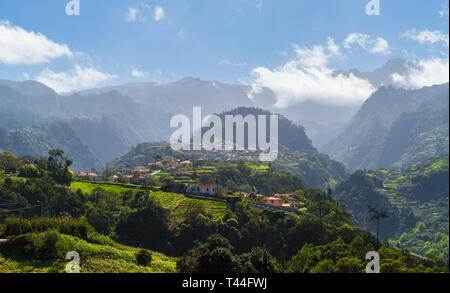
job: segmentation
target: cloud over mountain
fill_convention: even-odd
[[[96,86],[103,82],[108,81],[117,77],[116,75],[105,73],[97,70],[91,67],[84,67],[74,64],[74,69],[67,72],[55,72],[47,68],[42,71],[35,79],[35,80],[40,82],[55,90],[56,92],[61,93],[65,93],[80,90],[91,88]]]
[[[21,27],[13,25],[7,21],[0,21],[0,62],[8,65],[27,64],[35,64],[46,63],[53,59],[65,56],[72,58],[73,54],[66,44],[60,44],[48,39],[45,35],[31,31],[27,31]]]
[[[329,38],[326,46],[321,45],[317,45],[310,48],[295,46],[296,57],[282,66],[272,70],[264,67],[260,67],[253,69],[252,74],[254,78],[252,86],[253,90],[248,94],[251,99],[263,88],[269,88],[277,95],[276,107],[281,108],[286,108],[294,104],[310,101],[316,102],[328,105],[351,105],[360,104],[366,100],[375,90],[369,81],[357,77],[353,74],[345,74],[337,73],[329,67],[329,60],[342,57],[339,46],[335,43],[333,39]]]
[[[408,70],[406,74],[402,74],[394,73],[391,77],[394,84],[401,87],[409,89],[418,89],[425,86],[429,86],[437,84],[441,84],[445,83],[449,81],[449,59],[433,58],[427,59],[419,60],[413,63],[408,66]]]

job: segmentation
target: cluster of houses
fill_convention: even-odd
[[[188,160],[184,161],[177,161],[174,157],[168,156],[162,161],[151,162],[144,166],[137,166],[133,168],[121,168],[117,169],[115,174],[112,175],[107,178],[104,178],[98,174],[94,172],[88,172],[72,173],[76,176],[82,179],[93,181],[125,182],[133,184],[142,185],[146,183],[149,174],[154,174],[159,171],[175,172],[181,168],[185,167],[189,167],[194,166],[192,162]],[[193,175],[188,172],[184,171],[180,171],[175,175],[180,176],[188,176]]]
[[[139,166],[132,168],[121,168],[117,169],[115,174],[107,178],[107,181],[112,182],[125,182],[138,185],[144,185],[147,181],[149,175],[153,175],[160,171],[173,172],[176,177],[190,177],[194,174],[190,172],[178,169],[186,167],[192,167],[193,163],[189,160],[181,161],[169,156],[160,161],[151,162],[144,166]],[[243,192],[238,192],[237,195],[247,198],[258,199],[262,204],[271,206],[277,208],[293,208],[295,205],[295,201],[291,200],[291,194],[275,194],[269,197],[259,194]],[[195,184],[187,187],[185,194],[205,196],[216,196],[219,192],[219,186],[212,184]],[[75,175],[83,179],[91,181],[104,181],[104,178],[96,173],[92,172],[82,172]]]

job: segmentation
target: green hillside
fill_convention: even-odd
[[[0,272],[62,272],[69,261],[64,259],[67,252],[76,251],[80,256],[81,272],[159,272],[258,273],[295,272],[318,273],[322,272],[363,273],[366,263],[365,254],[376,249],[380,251],[382,272],[449,272],[444,262],[433,257],[422,259],[403,251],[397,251],[367,232],[353,225],[354,219],[341,204],[335,201],[331,191],[309,188],[297,174],[279,172],[272,166],[238,162],[218,163],[211,165],[207,162],[198,168],[219,184],[219,193],[213,198],[193,199],[177,190],[183,184],[168,175],[153,179],[154,184],[140,185],[73,180],[67,168],[71,165],[62,152],[52,151],[49,157],[36,160],[34,166],[21,163],[10,154],[3,154],[0,160]],[[288,193],[283,201],[298,209],[278,209],[268,206],[261,206],[261,197],[241,194],[228,195],[236,184],[248,185],[263,191]],[[3,175],[13,165],[18,167],[19,173]]]
[[[61,233],[56,230],[49,230],[45,232],[37,232],[40,228],[40,219],[27,220],[22,219],[22,234],[16,236],[9,235],[8,240],[0,245],[0,273],[65,273],[67,262],[65,257],[68,252],[75,251],[80,255],[80,273],[176,273],[176,259],[157,252],[151,252],[152,260],[150,265],[140,265],[137,261],[137,255],[141,249],[118,244],[107,237],[97,234],[87,223],[88,232],[85,236],[79,235],[75,236]],[[74,220],[68,218],[43,219],[45,224],[52,221],[62,222],[66,225]],[[10,220],[4,225],[6,230],[11,230],[13,226],[18,226],[15,222]]]
[[[449,242],[448,238],[449,232],[448,220],[449,212],[448,206],[449,202],[449,160],[448,156],[418,162],[415,166],[401,171],[382,169],[370,171],[357,171],[348,179],[337,186],[335,191],[337,200],[345,204],[356,218],[361,226],[374,231],[374,223],[368,223],[367,205],[378,206],[390,213],[390,218],[383,220],[382,235],[387,236],[398,246],[422,255],[431,253],[444,258],[448,257]]]
[[[405,168],[418,161],[448,154],[449,94],[448,83],[414,90],[408,90],[391,87],[381,87],[366,101],[357,113],[341,132],[322,150],[333,158],[344,163],[349,170],[388,168]]]
[[[109,168],[114,169],[122,167],[142,166],[167,156],[172,156],[181,160],[194,160],[203,159],[213,168],[204,172],[210,172],[222,163],[238,163],[241,161],[247,162],[253,166],[259,166],[264,168],[268,168],[269,164],[260,162],[258,153],[234,151],[235,152],[208,151],[173,151],[169,144],[165,143],[146,143],[140,144],[133,148],[126,154],[118,158],[108,165]],[[276,167],[276,169],[283,172],[287,172],[301,176],[308,185],[315,188],[324,188],[328,186],[332,186],[343,179],[347,176],[347,172],[343,164],[336,161],[332,160],[326,155],[315,153],[308,153],[297,151],[283,151],[278,154],[278,158],[270,164]],[[163,171],[159,176],[166,175]],[[183,183],[191,183],[187,181]],[[195,170],[201,172],[201,170]]]
[[[36,157],[44,156],[52,149],[63,149],[67,155],[72,158],[77,158],[74,162],[73,169],[80,170],[95,168],[101,168],[101,163],[96,156],[71,127],[66,123],[57,121],[53,121],[36,126],[15,130],[0,129],[0,150],[12,152],[20,156],[26,155]]]

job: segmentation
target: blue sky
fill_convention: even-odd
[[[6,54],[21,51],[7,43],[12,41],[0,35],[0,79],[23,80],[29,78],[58,82],[68,82],[67,86],[60,88],[73,90],[102,85],[149,81],[165,82],[178,80],[190,76],[230,83],[252,83],[256,75],[251,72],[256,68],[264,68],[273,71],[299,57],[294,47],[303,48],[326,47],[330,37],[339,48],[338,58],[327,58],[327,68],[346,70],[353,67],[362,70],[372,70],[397,57],[418,60],[434,58],[448,59],[448,0],[413,1],[409,0],[380,0],[381,10],[379,16],[368,16],[364,10],[368,0],[319,0],[311,1],[289,0],[166,0],[162,1],[126,0],[80,0],[81,12],[80,16],[67,16],[64,9],[69,0],[15,0],[11,1],[0,1],[0,28],[11,33],[12,39],[19,28],[24,30],[20,35],[26,38],[27,34],[38,33],[57,46],[53,55],[25,58],[18,57],[14,59]],[[91,82],[76,79],[76,65],[81,73],[92,74]],[[37,45],[30,40],[30,46],[39,46],[41,40],[35,40]],[[348,38],[352,33],[355,39],[352,43]],[[155,18],[155,10],[159,10],[159,15]]]

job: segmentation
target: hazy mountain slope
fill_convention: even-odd
[[[61,97],[61,118],[93,118],[98,119],[105,117],[115,122],[118,132],[127,140],[131,143],[135,144],[146,141],[153,141],[166,139],[170,124],[170,116],[162,113],[156,110],[146,108],[136,103],[131,99],[118,93],[116,90],[112,92],[88,95],[82,95],[76,94],[66,97]]]
[[[395,121],[399,118],[401,114],[417,110],[423,103],[439,96],[446,95],[448,100],[448,84],[437,86],[427,87],[417,90],[412,90],[396,89],[392,87],[382,87],[369,98],[340,134],[324,147],[323,151],[328,154],[333,158],[344,163],[349,169],[354,170],[360,168],[376,168],[377,164],[379,149],[383,147],[384,141]]]
[[[117,124],[113,119],[104,117],[100,119],[88,119],[74,118],[67,121],[71,126],[79,135],[82,139],[92,150],[104,164],[127,152],[133,145],[130,141],[123,136],[118,129]]]
[[[28,99],[16,91],[6,86],[0,84],[0,127],[4,127],[8,129],[15,129],[24,127],[28,125],[36,122],[39,118],[39,116],[31,112],[27,105],[29,104],[29,99]]]
[[[418,110],[402,114],[395,122],[388,133],[382,146],[377,161],[377,167],[390,167],[392,166],[400,168],[405,167],[412,163],[421,161],[431,156],[436,157],[447,154],[449,149],[449,104],[448,95],[443,94],[436,98],[422,104]]]
[[[407,73],[409,67],[414,66],[405,60],[397,58],[390,60],[385,64],[381,67],[373,71],[366,72],[362,72],[357,69],[352,69],[347,72],[338,72],[343,73],[347,75],[351,73],[358,77],[363,79],[367,79],[374,87],[387,86],[392,85],[392,74],[396,73],[402,75]]]
[[[201,105],[204,115],[223,111],[238,106],[251,106],[252,104],[246,93],[249,87],[229,85],[217,82],[204,81],[196,78],[189,78],[175,82],[162,84],[152,83],[138,83],[126,84],[121,86],[90,90],[80,93],[84,95],[89,94],[107,93],[112,91],[116,91],[122,95],[130,98],[136,103],[146,107],[151,107],[156,110],[165,112],[173,115],[180,114],[192,115],[192,107]]]
[[[117,92],[112,92],[101,94],[59,96],[51,89],[37,82],[30,81],[24,82],[0,81],[0,126],[10,130],[20,129],[48,121],[62,120],[70,124],[76,132],[78,138],[82,139],[103,162],[109,161],[127,151],[133,145],[146,141],[153,141],[168,140],[170,133],[170,116],[135,103],[129,98],[121,95]],[[46,144],[43,136],[40,141],[35,142],[39,144]],[[82,158],[74,157],[75,161]]]
[[[89,170],[92,168],[101,168],[101,163],[84,142],[80,138],[74,130],[66,123],[54,121],[35,126],[16,130],[0,130],[0,149],[12,152],[18,156],[25,155],[29,155],[33,157],[38,157],[47,155],[49,150],[58,148],[63,150],[69,158],[73,159],[73,164],[72,168],[76,170]]]

